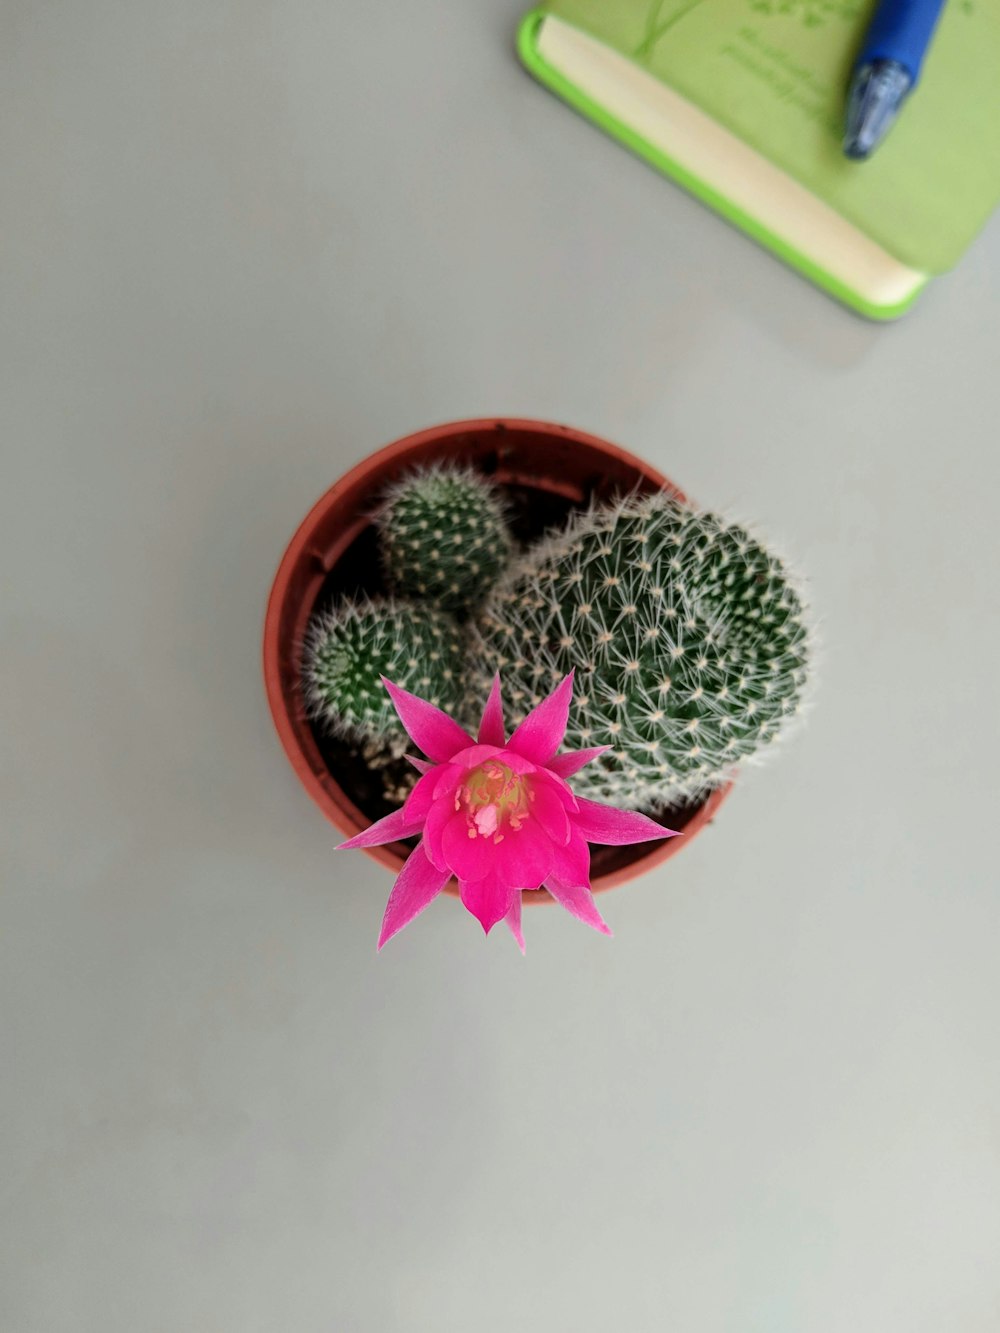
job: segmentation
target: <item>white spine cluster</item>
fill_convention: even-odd
[[[566,530],[529,549],[500,580],[472,628],[471,669],[476,696],[483,697],[495,670],[503,675],[507,703],[515,723],[573,667],[577,674],[567,739],[569,747],[610,746],[609,752],[573,779],[579,793],[627,807],[657,808],[722,784],[736,767],[769,748],[799,710],[809,662],[810,638],[801,598],[784,565],[741,528],[689,509],[664,493],[628,499],[573,516]]]
[[[346,603],[313,619],[306,638],[303,674],[309,712],[332,734],[358,740],[377,739],[400,741],[406,736],[380,678],[385,677],[450,713],[457,708],[464,688],[461,665],[464,649],[463,634],[451,615],[432,605],[387,598]]]
[[[455,611],[481,603],[509,560],[511,544],[501,500],[491,484],[470,468],[438,463],[415,472],[392,486],[376,516],[385,579],[394,591],[428,599]]]

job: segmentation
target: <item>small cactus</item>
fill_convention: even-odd
[[[381,680],[382,675],[449,712],[458,704],[463,686],[460,667],[463,650],[462,634],[452,616],[432,605],[389,599],[347,604],[315,617],[309,629],[303,669],[306,697],[311,714],[334,734],[358,740],[401,742],[405,734]]]
[[[512,548],[501,501],[492,486],[470,468],[438,464],[409,475],[393,487],[376,516],[384,573],[392,591],[433,601],[447,609],[460,612],[483,600],[507,563]]]
[[[474,623],[470,670],[478,696],[484,697],[493,673],[500,669],[515,722],[573,667],[577,672],[567,740],[571,747],[611,746],[610,750],[574,778],[577,793],[625,807],[658,808],[722,784],[736,767],[773,741],[798,706],[807,675],[808,639],[801,600],[783,565],[743,530],[711,514],[698,514],[663,492],[575,515],[564,532],[549,537],[517,559]]]

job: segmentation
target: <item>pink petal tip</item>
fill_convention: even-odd
[[[504,747],[505,737],[500,677],[498,672],[493,679],[489,696],[483,712],[478,734],[478,743]]]
[[[555,755],[564,740],[573,688],[574,670],[570,672],[557,687],[531,711],[513,733],[508,744],[509,748],[538,764],[547,764]]]
[[[381,680],[391,698],[396,711],[406,731],[428,758],[438,763],[447,761],[458,751],[474,743],[471,737],[451,718],[436,706],[401,688],[383,676]]]

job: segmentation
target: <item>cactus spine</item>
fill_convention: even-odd
[[[452,616],[432,605],[393,599],[383,599],[342,605],[313,619],[308,633],[303,670],[307,702],[311,713],[333,733],[359,740],[381,740],[402,743],[405,733],[379,677],[384,676],[451,713],[458,706],[462,688],[460,664],[464,646],[461,633]]]
[[[506,565],[512,547],[501,502],[493,487],[470,468],[437,464],[415,473],[399,482],[390,492],[376,517],[385,576],[392,591],[433,601],[449,610],[462,611],[482,601]]]
[[[573,517],[566,530],[530,549],[511,567],[476,620],[470,659],[476,694],[483,697],[493,673],[500,669],[515,722],[573,667],[577,681],[566,740],[570,747],[609,745],[612,749],[573,778],[578,793],[622,806],[656,808],[721,784],[734,769],[769,745],[798,707],[807,672],[809,638],[800,597],[782,564],[743,530],[710,514],[697,514],[665,493],[629,499]]]

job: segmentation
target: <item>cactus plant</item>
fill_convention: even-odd
[[[576,668],[576,689],[566,741],[575,747],[610,746],[608,752],[578,775],[578,794],[633,808],[658,808],[722,784],[737,765],[760,753],[798,710],[807,672],[809,640],[801,599],[784,565],[741,528],[710,514],[698,514],[666,493],[628,499],[574,516],[564,532],[548,537],[519,558],[496,588],[474,624],[470,666],[476,697],[484,698],[494,671],[501,670],[516,722],[569,670]]]
[[[459,665],[463,650],[462,633],[451,615],[432,605],[389,598],[344,604],[313,619],[308,633],[303,670],[306,697],[311,714],[332,733],[361,741],[383,741],[399,750],[405,734],[381,679],[382,675],[447,710],[456,707],[463,687]]]
[[[437,464],[413,473],[393,486],[376,515],[384,571],[390,590],[434,601],[449,610],[460,611],[482,601],[504,567],[510,554],[511,543],[500,498],[490,483],[468,467]]]

